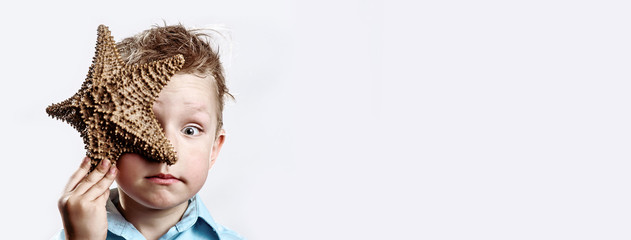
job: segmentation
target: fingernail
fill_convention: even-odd
[[[84,164],[88,163],[90,159],[88,157],[84,157],[83,162],[82,160],[82,164]]]
[[[101,162],[101,165],[105,168],[109,167],[109,160],[105,159],[104,158]]]
[[[109,174],[114,175],[117,171],[117,169],[115,165],[112,165],[109,171]]]

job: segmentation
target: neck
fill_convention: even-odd
[[[119,203],[116,207],[126,220],[132,224],[147,240],[160,238],[162,236],[182,218],[188,206],[188,200],[174,207],[166,209],[156,209],[150,208],[139,203],[134,200],[127,195],[119,188]]]

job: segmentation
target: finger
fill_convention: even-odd
[[[90,160],[86,155],[83,160],[78,169],[73,173],[64,189],[64,192],[69,192],[75,189],[75,188],[80,181],[88,174],[90,167]]]
[[[99,204],[105,205],[108,199],[109,199],[110,193],[110,189],[109,188],[94,200]]]
[[[78,183],[76,188],[73,190],[74,194],[83,194],[95,184],[103,178],[108,171],[108,168],[109,170],[111,164],[110,164],[109,160],[102,160],[96,168],[91,172],[82,180]]]
[[[105,192],[109,192],[109,189],[113,182],[117,174],[117,169],[115,165],[112,165],[104,177],[101,179],[89,189],[88,189],[84,195],[85,198],[91,200],[95,200]]]

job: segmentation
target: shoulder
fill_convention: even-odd
[[[65,234],[64,229],[61,229],[58,233],[51,237],[50,240],[65,240]]]
[[[215,230],[220,240],[243,240],[246,238],[244,238],[236,232],[223,226],[219,225]]]
[[[195,196],[193,202],[196,206],[198,211],[198,219],[202,220],[203,224],[204,225],[208,226],[211,230],[215,232],[220,240],[239,240],[246,239],[236,232],[218,223],[211,217],[210,213],[204,204],[199,197]]]
[[[52,240],[65,240],[65,233],[64,229],[61,229],[59,232],[49,239]],[[107,238],[108,240],[110,239],[115,240],[119,239],[123,239],[123,238],[117,235],[112,234],[109,230],[107,234]],[[231,238],[226,238],[229,239]]]
[[[193,232],[201,237],[202,236],[208,237],[213,236],[212,239],[227,240],[241,240],[246,239],[236,232],[216,222],[212,218],[206,217],[200,217],[193,228]]]

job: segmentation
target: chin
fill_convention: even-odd
[[[122,187],[123,192],[128,196],[128,198],[135,202],[139,205],[141,205],[149,209],[160,209],[158,210],[169,209],[178,206],[183,203],[185,203],[192,197],[184,193],[175,193],[168,191],[127,191]]]
[[[145,196],[141,197],[137,202],[143,205],[148,208],[155,209],[169,209],[178,206],[183,203],[187,202],[190,197],[184,197],[168,194],[155,194],[151,196]]]

